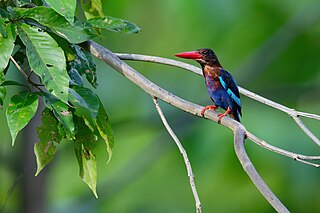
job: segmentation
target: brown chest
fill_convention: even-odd
[[[205,78],[206,84],[209,85],[217,86],[220,85],[219,75],[220,71],[219,68],[216,67],[206,66],[203,69],[203,74]]]

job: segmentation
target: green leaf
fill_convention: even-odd
[[[81,76],[76,69],[72,68],[71,68],[68,72],[70,79],[70,84],[73,85],[83,86],[83,80]]]
[[[0,33],[0,73],[7,67],[10,57],[14,48],[14,44],[16,36],[15,31],[15,25],[14,25],[10,23],[6,26],[7,38],[4,38]]]
[[[89,89],[84,87],[74,86],[73,87],[69,89],[69,100],[75,108],[75,114],[83,118],[90,129],[93,130],[95,129],[95,125],[93,119],[97,116],[99,108],[99,100],[97,96]]]
[[[66,18],[71,24],[73,23],[76,9],[76,5],[77,1],[75,0],[46,0],[47,3],[58,13]]]
[[[82,179],[91,189],[96,197],[98,197],[96,192],[97,174],[96,162],[95,155],[92,153],[97,143],[97,138],[93,133],[86,125],[84,121],[80,118],[75,117],[75,122],[77,126],[77,132],[75,142],[75,151],[76,155],[79,165],[80,170],[79,174]]]
[[[10,15],[7,10],[4,9],[4,6],[1,6],[1,0],[0,2],[0,17],[1,17],[5,19],[11,18],[10,17]]]
[[[15,42],[15,45],[12,53],[12,57],[14,57],[14,58],[17,63],[22,65],[23,64],[28,63],[28,60],[26,54],[26,49],[21,40],[19,39],[18,38]],[[6,70],[8,68],[7,66]]]
[[[16,3],[16,1],[12,0],[0,0],[0,9],[3,10],[7,9],[7,11],[9,7],[10,9],[12,5],[13,7]],[[0,15],[2,12],[1,10],[1,12]]]
[[[25,85],[15,81],[7,80],[9,81],[3,81],[2,84],[0,80],[0,87],[9,86],[20,86],[25,87],[29,89],[29,87]]]
[[[98,142],[98,136],[94,134],[94,133],[86,124],[84,119],[80,117],[76,116],[74,116],[74,122],[76,126],[76,137],[75,141],[76,141],[84,145],[84,148],[87,150],[93,151],[96,147]]]
[[[98,198],[97,191],[96,193],[97,176],[97,172],[96,159],[94,155],[89,151],[90,152],[84,152],[82,155],[83,172],[81,176],[81,173],[80,175],[83,180],[90,188],[94,194],[96,198]]]
[[[109,157],[107,163],[111,160],[112,154],[112,150],[114,146],[114,142],[113,131],[111,125],[111,123],[109,117],[106,112],[105,107],[104,107],[102,102],[99,100],[100,105],[97,117],[94,120],[100,135],[104,140],[106,144]]]
[[[33,93],[25,92],[20,92],[20,93],[12,97],[9,103],[9,105],[6,111],[7,122],[9,127],[10,132],[12,139],[12,144],[13,146],[17,135],[20,130],[24,128],[35,114],[38,106],[38,98],[37,94]]]
[[[72,25],[62,16],[60,15],[51,8],[40,6],[30,9],[15,9],[16,13],[18,13],[18,18],[29,18],[34,20],[38,22],[42,25],[49,28],[51,30],[56,34],[72,43],[80,43],[88,40],[92,38],[92,33],[90,33],[88,29],[83,26],[80,22],[76,20]]]
[[[4,87],[0,87],[0,110],[3,109],[3,103],[6,96],[6,88]],[[3,72],[1,72],[0,75],[0,84],[1,84],[5,81],[5,77]]]
[[[61,123],[65,130],[66,131],[67,139],[74,139],[75,137],[75,132],[74,134],[75,129],[73,119],[73,115],[66,104],[47,93],[43,93],[45,103],[47,107],[53,111],[54,115],[60,123]]]
[[[112,16],[107,16],[105,17],[100,18],[102,17],[93,18],[87,21],[87,25],[88,24],[93,27],[110,30],[112,31],[130,34],[133,33],[138,33],[141,29],[134,24],[125,20],[117,18],[111,17]]]
[[[36,156],[37,166],[37,170],[35,176],[37,176],[40,172],[46,165],[50,163],[53,158],[56,151],[56,148],[55,143],[59,143],[62,139],[61,133],[60,135],[59,131],[59,127],[58,129],[59,124],[57,120],[50,109],[47,108],[43,111],[42,116],[42,125],[37,128],[37,131],[38,137],[40,141],[34,144],[34,152]]]
[[[80,73],[81,75],[85,74],[88,81],[94,88],[97,88],[98,84],[97,84],[96,65],[93,60],[91,53],[83,49],[76,45],[74,45],[74,49],[76,50],[77,57],[78,55],[80,60],[80,66],[82,67],[77,67],[77,69]]]
[[[81,0],[81,4],[84,11],[85,16],[88,20],[89,19],[97,17],[103,17],[104,15],[102,9],[102,5],[101,0]]]
[[[77,157],[79,164],[80,170],[79,174],[83,181],[87,184],[94,194],[96,198],[98,198],[97,191],[96,193],[97,176],[97,172],[96,159],[94,155],[89,151],[86,151],[82,145],[80,149],[75,149]]]
[[[37,6],[35,4],[37,0],[32,0],[33,3],[31,3],[31,0],[14,0],[14,2],[15,6],[18,7],[22,7],[29,8]],[[6,1],[11,1],[13,2],[12,0],[8,0]]]
[[[90,53],[84,50],[77,45],[73,45],[75,59],[69,62],[67,66],[68,71],[69,70],[73,69],[77,70],[80,75],[81,75],[85,74],[87,79],[91,85],[95,88],[99,85],[97,83],[96,70],[96,66]]]
[[[88,109],[91,114],[92,117],[95,118],[97,116],[99,108],[99,101],[98,97],[94,94],[92,90],[88,88],[77,86],[73,86],[71,90],[71,87],[69,90],[71,97],[70,99],[69,99],[71,103],[74,103],[79,105],[87,109]]]
[[[40,77],[46,88],[50,93],[57,97],[62,101],[66,103],[68,98],[69,78],[68,74],[66,70],[66,61],[64,53],[62,49],[58,45],[54,39],[47,33],[36,27],[32,27],[26,24],[22,24],[18,28],[18,32],[20,37],[22,41],[26,47],[27,55],[30,66],[35,73]]]
[[[7,31],[5,25],[5,20],[2,18],[0,18],[0,32],[2,36],[2,37],[7,38]]]

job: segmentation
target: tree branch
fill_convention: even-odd
[[[234,146],[236,154],[243,168],[246,172],[252,181],[258,189],[274,208],[278,212],[284,213],[285,212],[289,212],[288,210],[281,202],[272,192],[260,176],[256,170],[248,156],[244,147],[244,140],[245,134],[246,134],[244,129],[239,127],[234,130]]]
[[[299,123],[300,119],[297,117],[302,116],[313,119],[320,120],[320,116],[314,114],[297,111],[294,110],[263,97],[243,88],[239,87],[240,93],[252,99],[284,112],[290,115],[297,123],[302,130],[309,133],[307,135],[317,141],[317,139],[312,133],[309,129],[307,129],[303,123]],[[127,54],[115,53],[120,59],[127,60],[141,61],[150,62],[168,65],[181,68],[199,75],[203,75],[201,69],[192,65],[170,59],[155,56],[151,56],[138,54]],[[266,149],[276,153],[284,156],[289,157],[302,163],[317,167],[320,167],[320,164],[311,163],[307,161],[314,160],[320,160],[320,156],[308,156],[284,150],[277,147],[271,145],[257,137],[251,133],[247,131],[246,134],[249,139],[258,145]]]
[[[169,92],[153,83],[131,67],[122,61],[113,53],[107,49],[92,41],[88,41],[84,45],[93,55],[106,63],[141,88],[147,93],[154,97],[159,98],[168,103],[180,109],[197,116],[201,118],[201,111],[203,107],[185,100]],[[276,153],[284,155],[300,161],[305,164],[305,160],[314,160],[319,159],[319,156],[305,156],[294,153],[278,148],[274,149],[274,147],[263,141],[246,130],[244,126],[241,124],[228,117],[223,117],[220,124],[227,127],[233,131],[235,136],[235,147],[238,158],[247,173],[259,190],[270,204],[278,211],[283,212],[288,212],[284,205],[280,202],[264,182],[257,172],[246,154],[243,141],[246,136],[257,144]],[[197,74],[201,73],[198,68],[194,69],[192,65],[185,66],[185,64],[181,62],[176,62],[172,60],[149,56],[149,61],[176,66],[196,72]],[[218,112],[210,111],[206,114],[206,118],[214,121],[218,121]],[[262,102],[266,101],[270,104],[269,100],[255,94],[255,100]],[[241,88],[242,94],[247,92],[247,90]],[[317,115],[308,114],[306,117],[312,117]],[[163,62],[157,62],[159,58]],[[250,169],[245,168],[249,165]],[[302,116],[307,114],[301,113]],[[127,55],[132,57],[132,54]],[[272,105],[272,107],[276,107]]]
[[[153,97],[153,101],[157,110],[158,113],[165,127],[172,138],[176,144],[179,150],[182,155],[186,166],[189,179],[189,181],[192,191],[195,201],[196,207],[196,211],[197,213],[201,213],[202,212],[200,198],[199,198],[194,179],[194,175],[192,169],[191,164],[189,160],[188,156],[185,150],[180,141],[171,128],[166,119],[158,103],[158,101],[156,97]]]
[[[314,114],[297,111],[294,109],[289,108],[285,106],[270,100],[254,93],[239,86],[239,92],[244,95],[252,99],[274,108],[286,113],[293,118],[298,125],[316,144],[320,146],[320,141],[304,124],[299,117],[300,116],[318,120],[320,120],[320,116]],[[117,55],[120,59],[124,60],[128,60],[143,61],[156,63],[168,65],[181,68],[199,75],[203,75],[201,69],[192,65],[177,61],[169,59],[154,56],[150,56],[138,54],[123,54],[119,53],[115,55]]]
[[[296,153],[281,149],[277,147],[273,146],[269,144],[263,140],[257,137],[251,133],[250,132],[246,132],[246,135],[248,139],[249,139],[258,145],[266,149],[281,155],[288,157],[305,164],[313,166],[317,168],[319,168],[320,166],[320,164],[312,163],[308,162],[311,161],[320,160],[320,156],[308,156]]]

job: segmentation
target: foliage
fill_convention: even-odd
[[[135,33],[140,30],[136,25],[124,20],[103,15],[100,0],[82,0],[83,11],[87,19],[83,23],[76,17],[77,1],[73,0],[19,1],[7,1],[1,2],[0,15],[0,108],[3,109],[3,103],[6,97],[8,86],[23,86],[28,91],[22,91],[12,97],[6,110],[6,115],[13,146],[19,132],[28,124],[37,111],[39,99],[43,101],[46,106],[42,113],[42,124],[37,130],[39,141],[34,147],[38,167],[36,175],[53,159],[58,145],[63,141],[74,143],[75,154],[80,168],[80,176],[83,180],[92,190],[96,197],[96,180],[97,174],[94,150],[99,139],[105,142],[110,161],[114,142],[110,121],[105,108],[97,95],[90,89],[85,86],[84,75],[93,88],[97,87],[96,67],[90,54],[82,48],[80,43],[84,42],[98,35],[100,29],[104,29],[127,33]],[[8,68],[14,64],[25,77],[25,84],[5,80]],[[38,76],[40,80],[36,83],[31,80],[33,75]],[[21,64],[27,58],[27,66]]]

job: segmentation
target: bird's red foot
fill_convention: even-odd
[[[231,110],[228,106],[226,113],[225,111],[224,113],[219,115],[218,118],[218,119],[217,123],[220,124],[221,122],[222,117],[226,116],[227,115],[231,112]]]
[[[203,118],[204,116],[205,111],[211,109],[209,110],[214,110],[218,107],[216,106],[210,105],[205,107],[201,110],[201,114]]]

